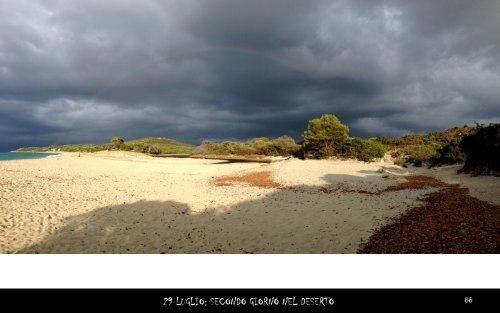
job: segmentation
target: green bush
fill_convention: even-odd
[[[472,127],[465,125],[462,127],[454,127],[441,132],[434,132],[427,134],[412,134],[397,138],[390,139],[388,144],[391,154],[394,158],[403,159],[407,162],[421,167],[423,163],[427,163],[433,166],[444,164],[452,164],[459,163],[464,161],[465,156],[459,144],[463,137],[474,132],[476,127]]]
[[[385,154],[387,151],[387,146],[380,142],[371,140],[367,139],[369,140],[362,140],[362,144],[360,154],[358,159],[360,159],[364,161],[371,161],[376,158],[382,158]]]
[[[394,164],[399,166],[403,166],[401,167],[405,166],[405,162],[406,163],[404,159],[396,159],[395,161],[394,159]]]
[[[347,140],[342,150],[343,150],[342,156],[349,158],[355,158],[361,161],[370,162],[377,158],[382,158],[387,150],[387,146],[379,142],[372,139],[350,138],[352,139]]]
[[[124,143],[125,142],[123,138],[121,137],[115,136],[110,139],[110,143],[114,149],[120,149],[120,148]]]
[[[307,128],[303,135],[304,142],[303,144],[303,148],[306,154],[319,158],[329,157],[339,154],[348,137],[348,127],[340,122],[340,121],[336,116],[329,114],[325,114],[320,117],[309,121]]]
[[[466,157],[465,153],[461,150],[460,146],[461,138],[455,138],[449,143],[437,150],[437,154],[432,161],[432,166],[447,164],[452,164],[463,163]]]
[[[292,137],[286,136],[282,136],[272,140],[272,143],[277,152],[278,155],[285,156],[289,156],[294,155],[299,151],[300,147],[300,145],[296,143],[294,139]]]
[[[283,136],[272,140],[265,137],[260,137],[244,142],[226,141],[219,144],[209,140],[204,140],[201,145],[195,148],[194,154],[227,155],[236,155],[245,156],[254,155],[277,156],[287,156],[292,155],[300,148],[291,137]]]
[[[209,140],[203,140],[201,145],[195,148],[194,154],[200,154],[223,155],[233,155],[235,154],[240,155],[244,155],[245,153],[249,153],[254,152],[249,147],[239,142],[225,141],[221,143],[217,143]]]
[[[132,150],[135,152],[145,153],[147,146],[148,145],[142,144],[136,144],[132,145]]]
[[[200,146],[196,147],[194,153],[197,154],[219,154],[222,150],[222,145],[209,140],[203,140]],[[224,154],[229,153],[226,151],[224,151]]]
[[[329,146],[325,147],[318,148],[320,149],[316,151],[313,150],[312,152],[315,157],[322,158],[326,158],[339,155],[339,152],[337,148]]]
[[[466,156],[464,167],[459,172],[470,173],[476,175],[487,175],[494,174],[496,175],[500,173],[500,124],[491,123],[489,126],[477,125],[476,132],[465,136],[460,143],[460,147]]]
[[[126,145],[128,145],[136,151],[141,149],[146,150],[148,146],[153,146],[159,150],[163,154],[191,154],[195,147],[192,145],[180,142],[172,139],[161,137],[150,137],[146,138],[141,138],[125,142]]]
[[[390,138],[388,145],[389,145],[390,149],[401,148],[401,149],[408,148],[412,146],[416,146],[427,145],[433,146],[435,149],[439,149],[450,143],[454,140],[460,140],[464,136],[469,134],[475,131],[475,127],[464,125],[462,128],[454,127],[441,132],[433,132],[425,135],[423,134],[412,134],[397,138]],[[378,138],[382,136],[376,137]]]
[[[386,146],[387,146],[393,143],[393,139],[386,136],[376,136],[378,137],[370,138],[370,139],[374,141],[378,142]]]
[[[230,154],[234,154],[242,156],[247,155],[260,154],[264,154],[262,153],[256,153],[256,149],[245,143],[238,142],[234,142],[233,144],[232,142],[232,150],[231,148],[232,153]]]
[[[147,153],[155,155],[160,154],[163,152],[158,148],[155,146],[147,146],[146,150],[144,151]]]
[[[193,154],[198,155],[207,154],[211,153],[209,151],[209,147],[214,144],[212,141],[208,140],[203,140],[202,143],[193,150]]]
[[[429,145],[417,145],[415,146],[410,147],[407,149],[408,157],[408,162],[413,164],[418,167],[422,166],[425,163],[430,163],[438,154],[435,148]]]
[[[247,144],[251,149],[255,151],[255,154],[262,155],[274,156],[278,155],[277,151],[273,143],[269,138],[264,137],[260,137],[251,140],[247,142]]]
[[[239,154],[243,153],[240,151],[245,150],[245,147],[242,143],[238,142],[226,141],[221,144],[221,150],[223,151],[227,151],[228,154]]]
[[[110,145],[105,144],[101,145],[87,144],[70,144],[66,145],[60,146],[55,150],[66,152],[95,152],[102,151],[106,150],[110,148]]]
[[[125,151],[129,151],[133,149],[132,148],[130,145],[123,143],[125,144],[123,144],[119,146],[119,150]]]

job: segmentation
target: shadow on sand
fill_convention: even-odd
[[[99,208],[87,213],[71,217],[65,221],[64,226],[38,243],[22,250],[17,253],[354,253],[362,240],[367,239],[374,229],[379,227],[381,222],[398,214],[395,210],[387,210],[387,205],[382,197],[353,194],[323,193],[318,186],[297,185],[290,188],[278,189],[260,198],[241,202],[229,207],[208,207],[202,212],[193,212],[187,204],[174,201],[143,201]],[[340,182],[369,184],[381,189],[389,183],[377,173],[364,177],[332,174],[322,177],[329,184],[336,184]],[[372,201],[365,201],[371,196]],[[228,188],[240,188],[236,186]]]

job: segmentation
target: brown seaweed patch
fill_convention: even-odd
[[[374,195],[380,195],[386,192],[398,191],[410,189],[423,189],[429,187],[444,187],[449,185],[439,180],[432,177],[426,176],[413,175],[411,176],[406,176],[404,177],[406,181],[396,185],[390,186],[382,190],[374,192],[363,190],[357,189],[353,189],[348,186],[344,184],[339,184],[335,187],[321,187],[320,190],[324,193],[343,192],[347,192],[363,194]]]
[[[255,172],[239,176],[227,176],[219,177],[214,179],[214,184],[217,186],[232,186],[238,183],[244,183],[248,184],[252,186],[263,188],[282,188],[282,185],[272,180],[272,176],[270,171],[263,171],[259,172]]]
[[[470,196],[467,189],[454,185],[445,184],[444,188],[430,194],[423,198],[424,204],[411,209],[399,217],[394,218],[392,222],[379,229],[369,238],[368,242],[360,246],[358,253],[462,253],[500,253],[500,206],[493,205]]]

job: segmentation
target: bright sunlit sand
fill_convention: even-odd
[[[408,189],[372,194],[404,181],[405,175],[413,174],[433,176],[449,183],[458,183],[469,189],[472,196],[496,205],[500,204],[497,177],[474,177],[456,174],[457,166],[434,169],[405,169],[388,162],[367,163],[356,161],[308,160],[289,159],[266,164],[258,163],[229,163],[213,160],[169,158],[164,159],[126,152],[101,152],[77,154],[67,153],[58,158],[6,161],[0,163],[0,253],[355,253],[374,231],[405,211],[420,204],[420,198],[436,188]],[[352,192],[348,190],[363,190],[367,193]]]

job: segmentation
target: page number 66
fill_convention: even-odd
[[[473,298],[471,297],[465,297],[465,298],[464,302],[467,303],[472,303],[473,302]]]

